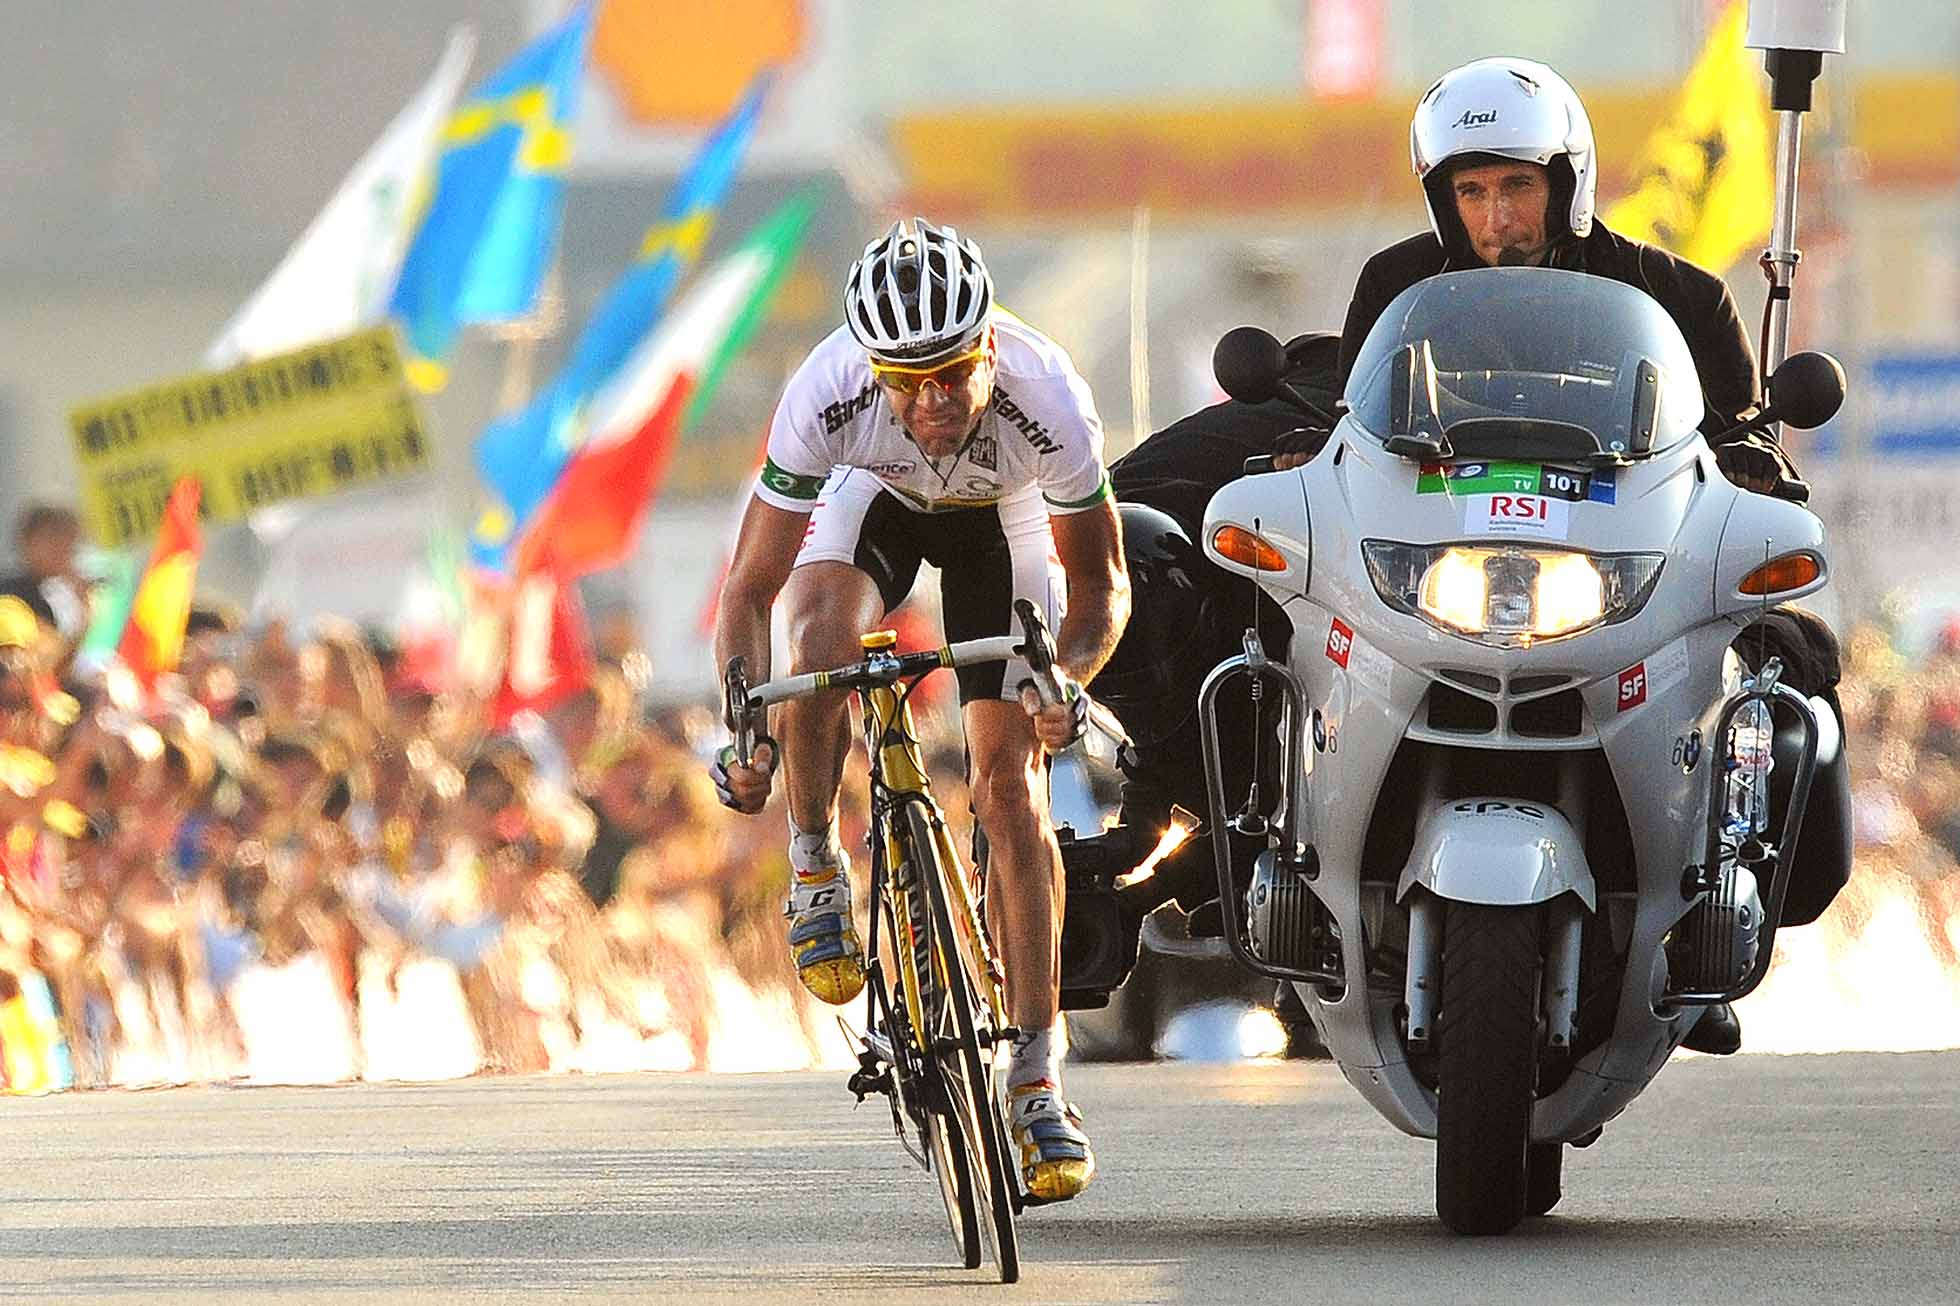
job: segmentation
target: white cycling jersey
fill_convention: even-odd
[[[1103,431],[1090,391],[1062,346],[1010,314],[996,308],[990,315],[997,341],[997,376],[991,401],[973,434],[955,456],[928,459],[899,422],[874,379],[866,352],[842,325],[816,347],[792,377],[772,419],[767,456],[755,493],[767,504],[790,511],[811,512],[833,470],[858,467],[870,472],[906,506],[921,512],[982,507],[1040,494],[1051,514],[1083,511],[1102,502],[1111,491],[1102,459]]]

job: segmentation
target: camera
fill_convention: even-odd
[[[1143,862],[1157,842],[1157,835],[1120,825],[1089,837],[1079,837],[1067,828],[1057,831],[1066,883],[1064,918],[1060,943],[1060,1005],[1063,1010],[1097,1009],[1108,1005],[1110,993],[1127,980],[1138,959],[1141,919],[1125,909],[1116,891],[1116,880]]]

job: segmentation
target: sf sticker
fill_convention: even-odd
[[[1344,670],[1348,668],[1350,657],[1354,642],[1353,630],[1338,618],[1333,618],[1327,640],[1325,651],[1328,658]]]
[[[1617,711],[1624,712],[1640,706],[1646,702],[1649,682],[1645,660],[1617,673]]]

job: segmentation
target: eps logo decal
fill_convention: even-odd
[[[1536,820],[1543,820],[1547,817],[1544,809],[1529,804],[1508,802],[1500,800],[1480,800],[1475,802],[1467,801],[1454,804],[1452,810],[1461,813],[1487,814],[1511,812]]]

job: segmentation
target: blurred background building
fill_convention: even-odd
[[[1588,100],[1600,141],[1603,201],[1624,191],[1648,130],[1665,114],[1717,11],[1711,0],[1485,0],[1452,6],[1413,0],[1085,0],[925,6],[897,0],[605,0],[595,35],[554,301],[522,330],[471,334],[447,390],[428,405],[441,444],[432,498],[361,509],[376,530],[421,530],[431,502],[461,523],[473,502],[468,445],[515,391],[542,374],[633,251],[689,150],[765,62],[788,70],[707,255],[711,258],[796,187],[815,182],[827,198],[774,315],[680,451],[638,563],[592,585],[599,602],[631,607],[656,645],[684,643],[717,572],[728,526],[785,373],[835,322],[835,286],[854,252],[902,209],[957,223],[983,240],[1006,303],[1067,343],[1095,388],[1115,451],[1214,397],[1208,355],[1219,332],[1247,320],[1287,332],[1338,328],[1361,260],[1425,222],[1405,149],[1408,115],[1419,92],[1444,69],[1485,53],[1539,57],[1562,71]],[[50,7],[0,49],[0,160],[10,181],[1,233],[0,514],[33,497],[76,497],[67,410],[87,398],[195,370],[203,350],[432,65],[451,24],[468,21],[480,34],[474,80],[564,11],[562,0],[344,0],[340,3],[80,0]],[[1825,439],[1793,441],[1841,538],[1841,603],[1867,606],[1901,580],[1956,590],[1960,362],[1960,7],[1947,0],[1853,4],[1847,57],[1827,61],[1821,107],[1809,123],[1794,347],[1831,349],[1854,370],[1854,399]],[[215,532],[203,583],[249,601],[272,559],[263,531]],[[1748,261],[1725,270],[1752,323],[1760,312],[1763,281]]]

